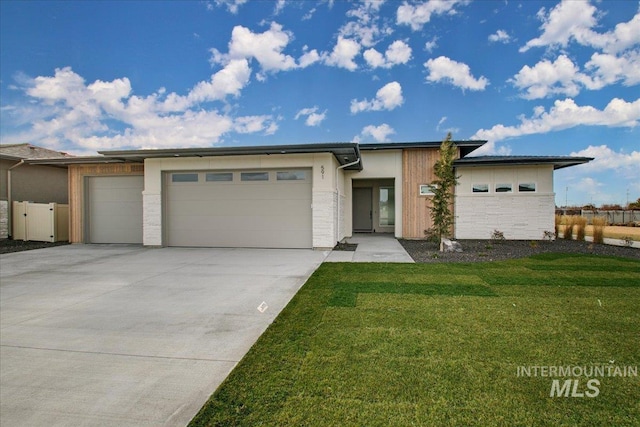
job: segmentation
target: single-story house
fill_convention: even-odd
[[[54,158],[65,159],[71,156],[65,153],[36,146],[26,143],[21,144],[6,144],[0,145],[0,238],[6,238],[11,235],[11,201],[28,201],[36,203],[53,203],[68,204],[68,195],[67,169],[64,164],[36,165],[31,165],[25,161],[32,159],[50,159]]]
[[[429,210],[434,165],[439,157],[440,141],[430,142],[358,144],[340,143],[264,146],[102,151],[100,156],[30,161],[40,165],[67,165],[69,175],[70,215],[70,241],[80,243],[140,243],[146,246],[248,247],[283,248],[331,248],[339,241],[357,232],[392,233],[398,238],[421,239],[432,225]],[[502,231],[507,239],[542,239],[544,232],[554,230],[553,170],[587,162],[590,158],[566,157],[467,157],[487,141],[455,141],[459,159],[454,163],[460,180],[455,197],[455,238],[488,238],[494,229]]]

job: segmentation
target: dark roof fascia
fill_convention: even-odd
[[[535,165],[552,164],[555,170],[587,163],[595,159],[588,157],[556,156],[480,156],[478,157],[470,157],[454,160],[454,167],[466,166],[470,167],[487,166],[502,166]]]
[[[125,161],[121,159],[116,159],[103,156],[89,156],[85,157],[54,158],[46,159],[25,159],[26,164],[38,165],[61,166],[66,166],[78,164],[96,164],[119,163],[125,163]]]
[[[208,157],[242,155],[266,155],[289,154],[306,154],[327,152],[332,153],[341,165],[352,163],[360,159],[360,150],[357,143],[324,143],[319,144],[279,145],[264,146],[230,147],[189,148],[175,149],[155,149],[108,151],[100,151],[99,153],[107,157],[124,161],[135,161],[142,162],[146,159],[153,158],[194,157]],[[347,170],[362,170],[362,162],[345,168]]]
[[[439,148],[443,141],[425,141],[423,142],[404,142],[382,143],[370,143],[360,144],[360,149],[363,151],[400,149],[421,148]],[[487,140],[456,140],[451,142],[456,145],[461,150],[461,157],[465,157],[473,151],[487,143]]]

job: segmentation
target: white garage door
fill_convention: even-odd
[[[223,171],[167,173],[166,180],[165,229],[168,246],[237,247],[284,248],[312,248],[311,177],[311,169],[279,170]]]
[[[143,217],[142,208],[142,193],[144,186],[143,176],[101,176],[99,177],[88,177],[86,196],[87,194],[87,241],[91,243],[130,243],[141,244],[143,233],[142,221]]]

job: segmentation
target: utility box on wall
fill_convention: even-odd
[[[12,236],[14,240],[56,242],[69,240],[69,204],[47,203],[13,202],[12,220],[13,224],[12,228],[13,232]]]

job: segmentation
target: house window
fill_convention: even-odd
[[[380,187],[379,198],[379,225],[382,227],[391,226],[395,225],[395,187]]]
[[[196,173],[176,173],[172,174],[172,182],[176,183],[185,182],[198,182],[198,174]]]
[[[242,172],[241,175],[241,181],[268,181],[269,179],[269,173],[267,172]]]
[[[419,194],[422,196],[430,196],[434,195],[434,191],[437,187],[437,184],[423,184],[419,186]]]
[[[229,182],[233,181],[233,173],[231,172],[226,172],[222,173],[206,173],[206,181],[209,182]]]
[[[277,172],[277,180],[280,181],[286,181],[305,180],[306,178],[306,172],[301,170],[294,170],[290,171],[287,171]]]
[[[536,184],[534,183],[519,183],[518,187],[518,191],[521,192],[535,192],[536,190]]]
[[[487,193],[489,192],[489,188],[488,184],[473,184],[472,188],[472,192],[475,193]]]
[[[512,184],[508,183],[510,184],[496,184],[495,187],[495,192],[498,193],[508,193],[512,192]]]

